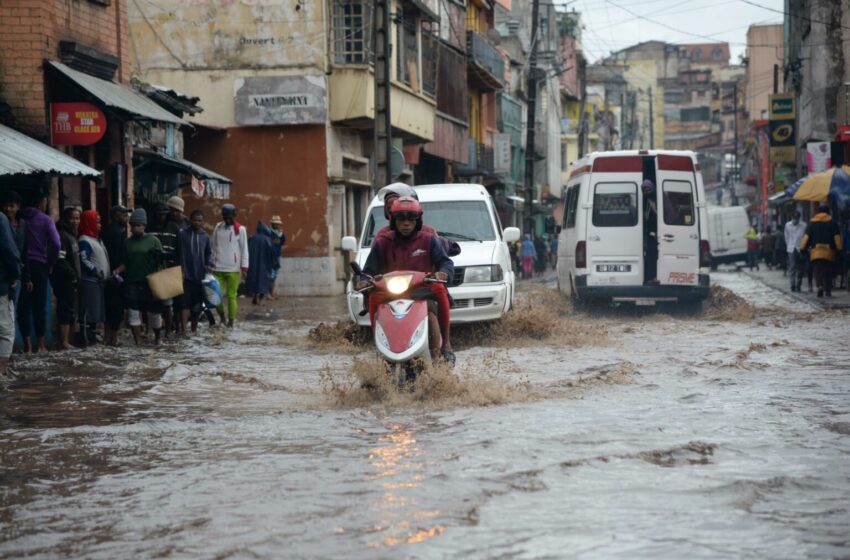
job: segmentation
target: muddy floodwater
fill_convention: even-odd
[[[714,274],[716,302],[701,319],[663,311],[574,313],[567,302],[543,286],[526,286],[516,318],[483,331],[456,329],[457,363],[454,374],[440,370],[408,392],[362,389],[359,381],[380,371],[367,346],[343,336],[344,300],[292,300],[269,315],[258,313],[232,330],[207,330],[193,340],[153,347],[54,353],[14,362],[18,377],[0,396],[0,558],[719,558],[833,558],[850,556],[850,316],[807,307],[743,274]],[[310,331],[324,321],[324,335]]]

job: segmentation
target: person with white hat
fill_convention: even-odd
[[[281,228],[282,222],[280,215],[272,215],[270,222],[272,237],[272,243],[274,247],[278,249],[278,257],[282,256],[282,252],[285,244],[286,237]],[[268,299],[272,300],[276,300],[275,291],[276,280],[281,267],[280,258],[276,258],[270,273],[270,286]]]

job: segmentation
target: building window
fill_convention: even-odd
[[[418,50],[417,30],[420,22],[415,12],[404,10],[401,19],[397,25],[397,43],[398,47],[397,64],[397,80],[410,86],[415,90],[419,90],[418,59]]]
[[[372,23],[370,4],[364,1],[356,0],[336,0],[333,6],[334,63],[345,64],[362,64],[371,62],[372,33],[371,29]]]
[[[694,60],[701,60],[702,56],[702,52],[700,48],[697,48],[693,50],[692,56]]]

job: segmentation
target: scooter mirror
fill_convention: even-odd
[[[352,261],[351,263],[350,261],[350,266],[354,273],[359,276],[363,274],[363,272],[361,268],[357,262],[356,261]]]

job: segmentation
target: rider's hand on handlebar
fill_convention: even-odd
[[[356,290],[362,290],[366,288],[369,284],[370,283],[364,280],[359,280],[356,285]]]
[[[434,274],[435,278],[442,281],[446,281],[448,280],[448,276],[445,272],[439,271]]]

